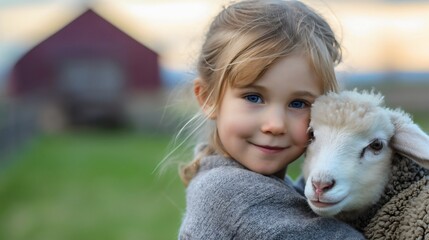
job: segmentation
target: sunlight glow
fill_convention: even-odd
[[[308,0],[309,4],[320,11],[330,22],[344,47],[344,62],[338,68],[361,70],[367,71],[397,69],[417,71],[424,70],[429,70],[429,48],[427,44],[429,40],[429,3],[386,4],[367,1],[357,3],[353,1],[342,2],[338,1],[324,2],[313,0]],[[92,0],[90,4],[96,12],[122,29],[128,34],[160,54],[162,64],[175,68],[190,68],[201,44],[205,33],[211,20],[221,9],[226,0],[210,1],[132,1]],[[33,45],[53,33],[80,13],[84,5],[81,0],[80,7],[75,3],[73,8],[63,2],[26,5],[19,5],[5,9],[0,9],[0,44],[17,43]]]

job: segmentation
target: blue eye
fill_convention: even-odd
[[[263,103],[263,101],[261,97],[257,95],[253,94],[248,95],[244,96],[244,100],[245,99],[250,102],[253,103]]]
[[[300,100],[294,100],[296,101],[292,101],[289,105],[289,107],[293,108],[297,108],[299,109],[304,108],[308,105],[306,103]]]

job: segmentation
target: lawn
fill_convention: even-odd
[[[43,136],[36,139],[18,154],[13,160],[1,165],[0,182],[0,239],[16,240],[21,239],[41,240],[58,239],[65,240],[130,239],[177,239],[177,233],[184,208],[184,188],[177,176],[175,169],[161,175],[152,172],[165,153],[169,138],[164,136],[147,136],[128,133],[94,133],[71,133],[52,136]]]

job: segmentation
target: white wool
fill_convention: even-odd
[[[312,107],[312,123],[325,124],[333,127],[342,128],[360,128],[369,126],[371,122],[377,120],[378,115],[378,111],[384,103],[384,99],[382,95],[369,92],[358,93],[357,91],[345,91],[339,94],[333,93],[328,93],[327,95],[319,97]],[[355,120],[366,120],[364,122]]]

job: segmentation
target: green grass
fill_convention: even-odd
[[[413,119],[425,132],[429,133],[429,112],[420,112],[418,113],[414,113],[412,116]]]
[[[177,176],[176,171],[168,171],[163,176],[152,172],[165,153],[169,138],[160,136],[145,136],[126,133],[115,134],[103,133],[75,133],[52,136],[45,136],[37,139],[9,164],[3,164],[0,176],[0,239],[29,239],[34,240],[65,239],[104,239],[177,239],[177,233],[184,208],[184,188]]]

